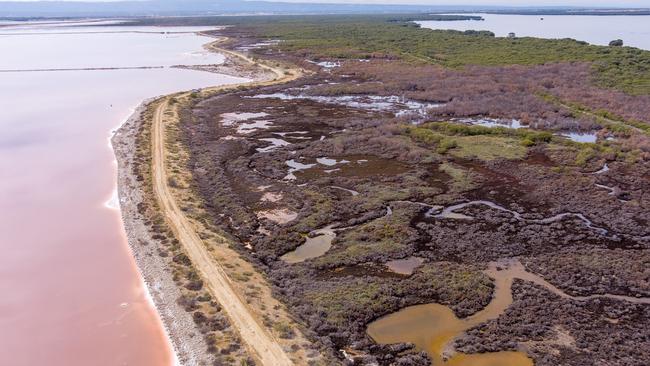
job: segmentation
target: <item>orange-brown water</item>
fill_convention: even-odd
[[[424,258],[413,257],[409,257],[404,259],[392,260],[385,263],[389,270],[398,274],[407,275],[411,275],[417,267],[418,267],[424,262]]]
[[[533,362],[525,353],[512,351],[475,354],[454,353],[450,346],[453,340],[467,330],[490,320],[498,318],[513,302],[511,287],[515,278],[534,283],[561,297],[578,301],[583,301],[598,298],[607,298],[641,304],[650,304],[650,297],[635,297],[607,294],[595,294],[587,296],[571,296],[534,273],[528,272],[517,259],[512,259],[490,264],[489,269],[484,272],[494,280],[495,288],[491,302],[482,310],[467,318],[458,319],[449,307],[438,304],[427,304],[408,307],[368,324],[367,332],[376,342],[384,344],[401,343],[413,343],[416,349],[426,352],[431,356],[433,366],[532,366]]]
[[[305,238],[305,243],[294,250],[282,256],[281,259],[287,263],[292,264],[302,262],[309,259],[316,258],[324,254],[331,248],[332,242],[336,236],[336,231],[332,228],[333,224],[322,229],[316,230],[313,232],[314,236]]]
[[[116,186],[114,155],[108,143],[110,131],[130,114],[132,108],[145,98],[180,90],[237,81],[233,79],[200,72],[174,69],[146,70],[29,72],[0,73],[0,234],[0,364],[15,366],[51,365],[79,366],[124,365],[170,365],[175,359],[155,309],[151,305],[127,244],[119,211],[105,206]],[[0,70],[48,66],[85,65],[82,58],[86,52],[92,56],[89,67],[99,60],[110,64],[110,56],[125,51],[121,47],[126,41],[131,43],[129,58],[120,53],[118,59],[134,61],[131,65],[156,63],[151,59],[157,49],[165,62],[184,63],[185,53],[197,50],[210,39],[187,35],[185,40],[157,35],[141,35],[119,34],[119,41],[109,34],[1,36],[0,53],[12,56],[0,59]],[[76,55],[73,60],[66,60],[68,50]],[[32,59],[36,47],[40,60]]]
[[[467,330],[473,327],[492,319],[496,319],[513,301],[510,288],[514,277],[509,272],[492,270],[490,274],[495,281],[495,289],[492,300],[488,306],[474,315],[464,319],[458,319],[451,309],[446,306],[438,304],[430,304],[411,306],[377,320],[368,325],[367,333],[378,343],[386,344],[407,342],[415,344],[416,349],[425,351],[432,359],[432,365],[437,366],[443,365],[464,366],[532,366],[533,362],[525,353],[517,352],[500,352],[477,354],[452,353],[448,358],[444,357],[446,349],[454,339]]]

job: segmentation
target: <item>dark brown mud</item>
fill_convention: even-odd
[[[458,157],[451,142],[448,150],[403,133],[414,121],[389,111],[299,96],[307,89],[309,96],[340,96],[355,90],[378,96],[377,76],[370,87],[368,73],[356,73],[350,64],[324,71],[310,64],[316,74],[286,86],[231,93],[200,101],[183,113],[183,138],[191,153],[190,164],[195,186],[210,214],[206,218],[242,244],[236,248],[267,273],[278,295],[310,330],[311,337],[323,346],[362,362],[427,365],[432,358],[407,345],[378,345],[366,333],[367,323],[412,305],[440,304],[455,322],[463,322],[485,309],[499,288],[483,271],[490,262],[519,257],[528,269],[569,295],[615,294],[623,296],[647,296],[648,280],[643,272],[650,246],[648,179],[650,168],[646,163],[631,168],[629,164],[604,155],[589,159],[583,166],[575,164],[579,152],[574,147],[550,142],[528,147],[522,156],[490,159]],[[612,365],[632,365],[617,358],[639,341],[641,328],[598,322],[588,325],[577,317],[587,313],[589,319],[620,318],[619,324],[630,324],[632,318],[648,325],[646,304],[624,304],[615,299],[579,301],[559,297],[524,280],[513,280],[513,303],[496,316],[464,328],[453,345],[475,363],[472,354],[521,351],[532,357],[536,365],[578,364],[600,360]],[[287,261],[287,256],[314,238],[322,237],[324,228],[336,229],[336,235],[328,237],[327,247]],[[493,205],[465,205],[452,212],[472,219],[427,216],[432,207],[443,208],[474,201],[490,201]],[[580,341],[591,332],[609,332],[621,343],[612,343]],[[385,265],[413,257],[423,261],[405,271],[392,271]],[[619,186],[624,200],[595,185]],[[607,160],[610,170],[594,175]],[[278,93],[287,94],[292,98],[267,97]],[[556,304],[566,311],[551,313]],[[635,353],[635,359],[646,360],[648,356]],[[243,119],[232,122],[233,112]],[[461,139],[453,134],[442,139]]]

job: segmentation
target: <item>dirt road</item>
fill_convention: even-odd
[[[294,365],[292,361],[272,334],[251,311],[247,304],[237,292],[233,284],[221,264],[213,260],[204,243],[197,233],[189,220],[180,208],[174,197],[168,184],[168,176],[166,171],[165,130],[166,116],[165,112],[175,107],[169,103],[172,95],[158,99],[152,123],[152,153],[153,189],[163,214],[175,235],[185,249],[195,268],[201,275],[211,293],[221,305],[231,321],[231,325],[235,327],[254,358],[263,365],[281,366],[286,365]],[[299,70],[293,70],[289,73],[271,66],[256,64],[275,75],[274,79],[258,82],[245,83],[240,85],[257,86],[275,84],[290,81],[300,76]],[[231,88],[237,85],[229,85],[205,89],[204,92],[212,92]],[[243,55],[230,51],[226,51],[231,55],[238,57],[248,63],[254,62]],[[172,96],[177,99],[185,98],[189,93],[181,93]]]

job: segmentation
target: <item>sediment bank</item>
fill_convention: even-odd
[[[229,354],[234,348],[238,358],[254,357],[263,364],[293,364],[273,336],[267,339],[265,328],[251,329],[252,325],[261,326],[261,321],[248,310],[241,310],[248,306],[240,300],[240,294],[224,297],[223,291],[231,291],[231,280],[227,275],[215,276],[223,271],[220,263],[206,264],[204,254],[199,258],[196,251],[207,250],[187,243],[187,234],[194,229],[189,223],[183,224],[183,236],[175,222],[169,219],[170,215],[179,218],[184,215],[179,212],[170,213],[166,204],[176,199],[166,191],[165,201],[160,195],[160,187],[167,186],[168,182],[164,175],[165,166],[164,153],[156,155],[159,151],[165,135],[161,109],[169,103],[174,104],[191,93],[178,92],[173,94],[156,98],[142,104],[130,119],[119,130],[113,139],[119,167],[119,196],[123,209],[122,213],[132,250],[179,359],[183,364],[206,364],[220,361],[225,350]],[[285,82],[300,76],[300,71],[294,74],[251,61],[247,56],[225,50],[227,62],[218,70],[232,66],[225,73],[254,78],[250,82],[205,88],[200,92],[211,93],[227,90],[242,85],[254,86]],[[228,332],[222,343],[230,344],[226,348],[216,347],[207,330],[203,313],[188,308],[187,304],[181,304],[185,290],[181,288],[174,264],[190,262],[194,265],[187,268],[188,279],[192,276],[200,276],[205,282],[198,281],[217,302],[209,301],[214,311],[207,313],[212,331]],[[134,170],[138,158],[137,148],[143,145],[136,142],[140,134],[157,132],[150,137],[153,150],[150,162],[154,178],[164,177],[154,183]],[[140,205],[155,203],[142,200],[158,201],[158,212],[174,234],[172,238],[173,246],[183,248],[180,254],[161,254],[169,240],[150,223],[157,220],[142,214],[144,210]],[[213,44],[224,41],[220,39],[205,46],[213,51],[222,52]],[[308,342],[303,337],[294,335],[294,341]],[[239,340],[247,347],[249,357],[239,345]],[[242,317],[250,317],[251,321],[242,325]],[[220,315],[222,308],[229,319],[225,319]],[[292,347],[292,360],[298,352]],[[221,277],[221,285],[214,284]],[[215,320],[210,314],[221,318]],[[304,357],[303,351],[299,357]]]
[[[143,182],[138,181],[135,176],[133,170],[136,135],[143,122],[142,118],[148,105],[157,98],[142,101],[131,116],[115,133],[112,138],[112,145],[118,165],[118,189],[119,205],[129,245],[139,269],[169,338],[177,360],[183,365],[193,365],[213,361],[213,356],[209,355],[199,331],[198,327],[194,322],[190,313],[186,312],[176,301],[182,294],[174,281],[170,266],[172,258],[160,256],[157,250],[159,246],[158,240],[153,237],[156,233],[149,229],[145,222],[145,218],[139,213],[137,208],[144,198]]]
[[[187,311],[178,301],[183,295],[174,278],[172,267],[173,258],[161,255],[158,251],[161,247],[160,234],[151,229],[147,222],[150,218],[139,212],[138,205],[145,201],[146,181],[137,180],[134,168],[136,158],[137,138],[142,128],[146,128],[144,119],[148,108],[166,96],[159,96],[144,100],[134,111],[130,117],[115,131],[111,138],[111,143],[118,166],[117,186],[119,207],[130,250],[135,258],[139,271],[161,320],[166,334],[170,341],[174,354],[175,363],[187,365],[211,364],[217,359],[208,350],[199,325],[193,320],[192,313]],[[242,63],[235,60],[233,55],[225,54],[226,59],[223,65],[215,65],[217,69],[203,70],[241,77],[262,77],[254,70],[243,67]]]

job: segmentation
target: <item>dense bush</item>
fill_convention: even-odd
[[[607,47],[590,45],[571,39],[543,39],[526,37],[514,39],[492,37],[484,33],[478,35],[455,31],[432,30],[415,27],[404,27],[400,22],[388,23],[381,19],[333,19],[317,22],[306,20],[280,21],[252,26],[260,37],[286,40],[277,46],[283,50],[315,57],[358,58],[374,54],[382,54],[407,60],[437,64],[454,68],[471,65],[493,66],[512,65],[537,65],[559,62],[592,62],[597,82],[605,87],[615,87],[631,93],[650,93],[650,52],[628,47]]]

